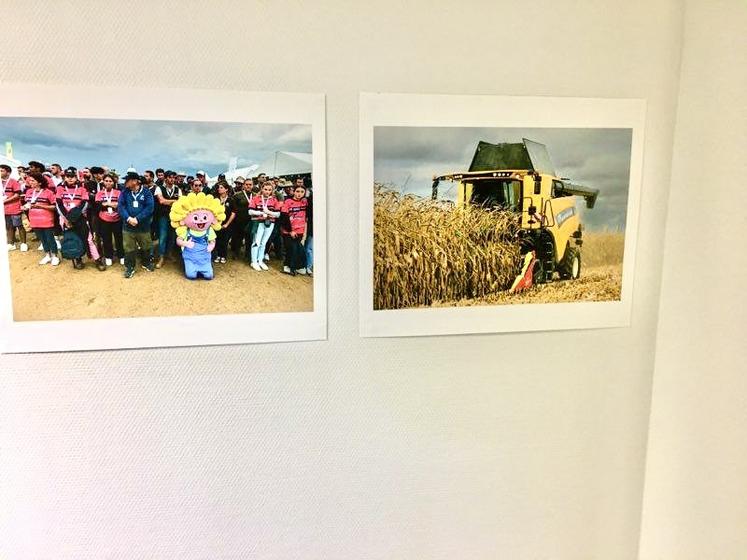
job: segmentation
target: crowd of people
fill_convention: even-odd
[[[281,260],[283,272],[290,275],[311,275],[313,271],[313,196],[309,176],[271,177],[262,172],[255,177],[237,177],[230,185],[223,174],[210,186],[204,171],[198,171],[192,176],[166,169],[147,170],[140,174],[132,167],[122,175],[99,165],[81,169],[32,161],[26,166],[19,166],[16,171],[6,164],[0,165],[8,250],[29,251],[28,229],[32,231],[39,243],[38,250],[44,254],[38,265],[58,266],[62,258],[70,259],[75,270],[85,268],[85,255],[101,271],[105,271],[118,260],[127,279],[135,275],[136,259],[139,252],[143,270],[153,272],[169,260],[180,260],[180,247],[189,240],[179,240],[169,218],[171,206],[181,197],[191,193],[206,193],[219,200],[225,209],[225,219],[217,232],[212,257],[214,263],[226,263],[229,258],[245,260],[252,269],[259,272],[269,270],[267,263],[272,258]]]

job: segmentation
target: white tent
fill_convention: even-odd
[[[276,151],[260,163],[254,174],[257,175],[264,173],[271,177],[274,176],[283,177],[292,175],[307,174],[312,173],[312,154],[308,153],[280,151]]]

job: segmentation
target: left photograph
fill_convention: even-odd
[[[56,101],[16,98],[17,108],[0,114],[0,178],[2,182],[5,244],[2,252],[5,320],[11,334],[57,322],[89,323],[93,333],[78,333],[84,339],[95,340],[104,322],[133,329],[134,340],[109,337],[109,343],[81,346],[95,348],[234,343],[323,338],[326,328],[322,305],[325,288],[324,218],[323,96],[171,90],[137,90],[128,109],[120,109],[126,90],[85,93],[91,103],[62,107]],[[65,350],[25,339],[21,344],[6,343],[5,351]],[[179,336],[165,336],[160,326],[165,322],[180,332]],[[200,332],[182,331],[185,320]],[[75,91],[62,89],[61,96],[75,98]],[[142,341],[150,327],[156,340]]]

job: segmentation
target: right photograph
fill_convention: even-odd
[[[477,96],[369,94],[361,96],[361,332],[366,336],[394,336],[608,327],[629,325],[632,293],[645,102],[636,100]]]
[[[381,127],[374,128],[374,309],[396,309],[429,306],[456,306],[620,300],[632,136],[632,129],[418,127]]]

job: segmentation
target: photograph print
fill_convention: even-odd
[[[295,316],[314,314],[319,266],[314,243],[314,223],[320,213],[319,194],[324,173],[315,167],[312,119],[270,122],[240,120],[216,113],[220,120],[196,120],[200,112],[188,111],[182,118],[125,118],[114,112],[106,118],[80,116],[0,115],[0,139],[5,150],[0,159],[0,175],[3,184],[7,267],[9,320],[13,326],[63,321],[185,318],[216,320],[219,326],[224,316],[249,318],[256,326],[227,337],[227,341],[262,341],[281,315],[287,337],[294,340]],[[220,328],[207,343],[221,343]],[[283,118],[282,107],[272,107]]]
[[[491,308],[495,310],[528,307],[545,329],[555,326],[541,314],[557,304],[621,303],[623,296],[623,276],[627,244],[631,244],[629,210],[634,132],[633,123],[598,122],[571,126],[554,121],[538,127],[537,120],[528,118],[526,126],[486,124],[445,125],[429,122],[421,125],[388,123],[371,125],[372,157],[370,183],[361,185],[371,205],[371,265],[370,312],[405,310],[451,310],[456,313],[469,308]],[[477,330],[490,329],[490,321],[473,324]],[[525,312],[510,310],[513,317]]]

